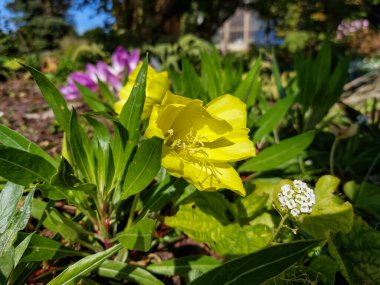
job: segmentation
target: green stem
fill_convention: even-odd
[[[127,224],[126,229],[129,229],[131,226],[133,222],[135,211],[139,197],[139,194],[136,194],[132,203],[131,209],[129,215],[128,221]]]
[[[285,214],[287,215],[282,216],[282,218],[277,228],[276,229],[276,230],[269,243],[268,243],[269,245],[273,243],[281,230],[285,222],[289,216],[289,214]]]
[[[334,158],[335,156],[336,148],[340,139],[340,138],[336,136],[334,140],[333,144],[331,148],[329,161],[330,167],[330,171],[331,175],[334,175]]]

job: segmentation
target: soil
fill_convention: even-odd
[[[63,133],[55,121],[53,113],[44,99],[36,83],[32,80],[18,79],[12,79],[5,82],[0,82],[0,123],[18,132],[33,142],[37,144],[52,155],[58,155],[60,152]],[[70,102],[69,106],[72,105],[77,109],[81,109],[85,108],[84,103],[80,101]]]

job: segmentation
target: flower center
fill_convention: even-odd
[[[204,145],[203,141],[207,140],[207,138],[198,135],[194,135],[192,130],[181,139],[180,138],[174,139],[174,129],[169,129],[165,138],[165,144],[173,150],[183,159],[188,163],[199,165],[200,169],[198,175],[197,174],[199,184],[203,187],[203,184],[209,180],[210,188],[212,186],[214,178],[219,183],[221,182],[219,176],[221,174],[210,160],[206,151],[203,149]]]

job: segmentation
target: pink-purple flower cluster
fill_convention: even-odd
[[[79,91],[75,83],[76,82],[86,87],[95,92],[98,90],[98,80],[99,80],[110,86],[112,90],[116,93],[122,88],[122,85],[125,75],[131,73],[137,66],[140,58],[138,50],[134,50],[130,53],[125,49],[119,46],[112,55],[112,62],[110,66],[105,63],[100,61],[95,64],[97,65],[87,64],[85,72],[75,72],[70,74],[68,78],[68,84],[64,86],[60,89],[62,93],[67,100],[72,100],[76,99],[80,96]]]
[[[369,27],[369,21],[366,19],[357,19],[359,20],[349,21],[343,21],[338,25],[337,32],[337,40],[341,40],[345,37],[349,36],[359,31],[368,29]]]

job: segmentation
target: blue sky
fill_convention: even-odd
[[[76,31],[80,34],[82,34],[86,31],[94,28],[102,26],[106,20],[108,16],[105,14],[97,14],[93,7],[87,7],[81,10],[74,9],[70,9],[69,12],[73,19]],[[5,7],[9,0],[0,0],[0,30],[5,29],[5,22],[13,18],[13,14],[8,11]],[[10,26],[11,29],[15,27],[14,26]]]

